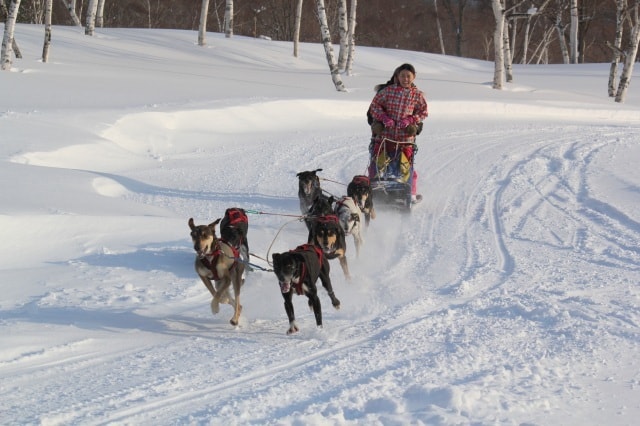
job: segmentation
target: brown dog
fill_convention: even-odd
[[[337,216],[333,214],[318,216],[314,217],[311,232],[311,239],[312,244],[322,249],[323,252],[327,259],[333,259],[338,258],[345,277],[348,281],[351,278],[346,255],[346,239],[344,230],[340,224]]]
[[[365,219],[365,226],[368,227],[371,219],[375,219],[376,215],[375,209],[373,205],[372,189],[371,187],[370,180],[367,176],[361,175],[355,175],[347,188],[347,193],[349,197],[352,197],[360,209],[364,213]]]
[[[195,225],[193,218],[189,218],[188,224],[191,231],[190,235],[196,252],[195,267],[196,272],[212,295],[211,310],[213,314],[219,313],[219,303],[227,303],[234,306],[234,314],[230,321],[232,325],[237,326],[242,309],[240,302],[240,291],[244,281],[244,263],[238,261],[239,251],[226,242],[217,238],[215,232],[216,225],[220,222],[221,218],[208,225]],[[234,297],[230,297],[229,290],[233,283]]]

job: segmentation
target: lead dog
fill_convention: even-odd
[[[300,210],[303,215],[308,213],[314,201],[322,192],[319,178],[316,173],[323,170],[321,168],[310,171],[305,171],[297,173],[299,190],[298,188],[298,195],[300,207]]]
[[[234,307],[234,314],[230,321],[232,325],[237,326],[242,309],[240,302],[240,291],[244,281],[243,275],[245,268],[243,263],[238,260],[240,251],[229,243],[217,238],[215,232],[216,225],[220,222],[221,218],[207,225],[195,225],[193,218],[189,218],[188,224],[191,231],[190,235],[196,252],[195,267],[196,272],[213,297],[211,304],[211,310],[213,314],[219,313],[219,303],[228,303]],[[234,298],[229,293],[229,286],[233,286]]]
[[[308,303],[314,314],[317,327],[322,328],[322,317],[321,304],[318,294],[316,283],[319,277],[327,292],[335,309],[340,309],[340,303],[333,291],[330,278],[330,266],[321,249],[309,244],[304,244],[288,252],[272,254],[273,268],[275,274],[278,279],[281,293],[283,297],[285,310],[289,321],[288,335],[300,331],[296,322],[292,299],[294,292],[299,295],[307,295]]]
[[[365,224],[368,228],[371,219],[375,219],[376,213],[373,204],[372,190],[371,187],[370,180],[367,176],[361,175],[356,175],[348,185],[347,190],[347,195],[353,198],[362,212],[364,213],[365,219]]]
[[[353,236],[354,243],[356,250],[356,255],[359,257],[361,247],[364,242],[361,231],[361,218],[362,212],[352,197],[348,196],[344,196],[336,202],[334,210],[340,225],[343,229],[346,237],[350,235]]]
[[[345,277],[348,281],[351,278],[346,255],[346,240],[343,228],[340,226],[338,218],[335,214],[329,214],[327,215],[315,217],[311,232],[311,238],[312,244],[322,249],[324,254],[327,259],[333,259],[338,258]]]

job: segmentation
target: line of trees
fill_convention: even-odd
[[[20,0],[0,0],[0,20],[41,24],[80,25],[84,17],[85,34],[92,35],[96,26],[119,27],[171,28],[198,30],[198,43],[204,46],[206,31],[221,32],[230,37],[235,34],[294,42],[294,56],[299,42],[323,42],[334,82],[338,90],[344,90],[339,72],[350,72],[355,44],[448,54],[495,61],[494,88],[501,89],[503,81],[513,81],[512,64],[612,62],[608,93],[622,103],[636,61],[640,26],[638,18],[639,0],[368,0],[357,8],[357,0],[352,0],[348,10],[346,0],[207,0],[130,0],[126,2],[110,0],[25,0],[20,8]],[[5,37],[17,55],[18,49],[12,34],[6,34],[10,25],[5,25]],[[340,52],[336,61],[332,51],[334,41],[340,44]],[[8,62],[3,38],[3,67]],[[44,40],[51,40],[50,31]],[[6,8],[5,1],[10,1],[10,7]],[[358,30],[356,34],[356,8]]]
[[[493,61],[493,42],[494,24],[492,0],[367,0],[359,5],[357,24],[358,28],[357,45],[384,47],[447,54]],[[606,42],[615,39],[617,0],[527,0],[508,18],[511,36],[520,42],[513,45],[514,63],[569,63],[571,54],[576,53],[578,62],[609,62],[611,51]],[[198,30],[203,0],[53,0],[52,21],[53,25],[74,25],[74,18],[84,20],[92,2],[101,3],[99,14],[103,22],[96,21],[96,26],[116,27],[165,28]],[[275,40],[294,41],[297,0],[234,0],[230,28],[234,34],[249,36],[265,36]],[[301,13],[303,25],[300,29],[299,40],[303,42],[321,42],[321,36],[317,28],[317,6],[313,0],[303,3]],[[207,21],[210,31],[223,33],[228,30],[225,26],[225,13],[229,2],[225,0],[209,0]],[[23,0],[17,22],[44,24],[45,0]],[[329,27],[336,43],[339,35],[341,0],[324,0]],[[539,12],[528,21],[517,16],[535,7]],[[569,37],[576,37],[575,51],[568,52]],[[528,26],[528,49],[523,50],[522,39]],[[569,35],[571,20],[577,20],[577,24]],[[511,9],[515,1],[508,0],[505,9]],[[628,33],[623,35],[623,42],[629,37]],[[0,21],[5,19],[0,10]]]

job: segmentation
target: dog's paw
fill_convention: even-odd
[[[290,325],[290,327],[285,334],[290,335],[298,332],[299,330],[298,326],[293,321]]]
[[[214,298],[215,299],[212,299],[210,306],[212,314],[216,315],[217,314],[218,314],[220,309],[219,305],[219,301]]]

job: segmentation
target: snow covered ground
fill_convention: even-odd
[[[293,58],[291,43],[208,34],[208,47],[198,47],[196,31],[101,29],[92,39],[73,27],[54,27],[49,64],[40,63],[43,27],[19,25],[15,35],[24,57],[0,77],[0,424],[387,425],[514,424],[621,425],[637,423],[640,410],[640,91],[633,79],[626,105],[616,104],[606,96],[608,64],[515,66],[515,81],[502,91],[491,90],[493,63],[397,50],[358,47],[353,76],[344,78],[348,93],[335,92],[321,45],[303,44],[300,58]],[[317,329],[304,297],[293,299],[301,332],[287,337],[288,324],[274,273],[258,270],[248,274],[241,298],[244,308],[239,328],[228,324],[233,310],[226,305],[213,317],[208,293],[195,274],[187,219],[208,224],[234,205],[262,213],[250,215],[249,239],[254,263],[267,269],[270,253],[290,250],[307,239],[299,218],[296,172],[320,168],[325,190],[342,196],[351,177],[365,172],[369,130],[364,116],[375,84],[385,82],[397,64],[413,62],[430,107],[416,162],[423,201],[409,216],[382,210],[368,229],[363,253],[357,259],[350,240],[349,260],[354,279],[346,282],[337,263],[332,263],[332,280],[343,307],[336,312],[321,288],[325,328]]]

